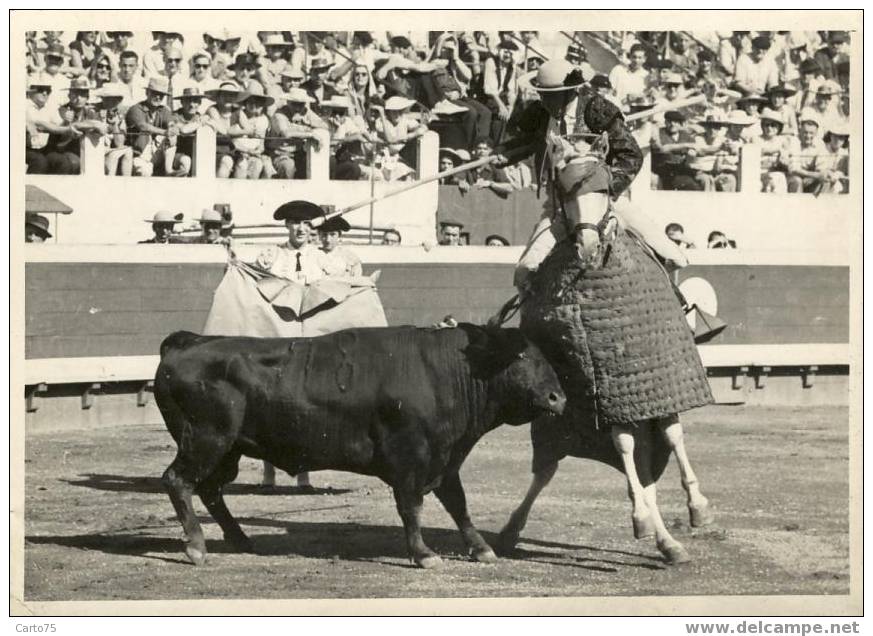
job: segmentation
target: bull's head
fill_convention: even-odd
[[[531,342],[517,329],[481,328],[475,335],[467,349],[467,353],[476,368],[474,373],[488,378],[489,390],[498,407],[498,419],[502,422],[514,425],[527,423],[544,413],[562,414],[566,403],[566,397],[557,375],[538,347]]]

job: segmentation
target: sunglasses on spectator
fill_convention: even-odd
[[[209,68],[209,64],[194,64],[194,68],[204,69]]]
[[[168,58],[167,61],[169,62],[180,63],[182,60],[182,58]]]
[[[97,67],[99,69],[109,69],[112,67],[108,64],[98,64]]]

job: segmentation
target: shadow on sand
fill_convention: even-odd
[[[166,493],[159,477],[148,477],[128,475],[98,474],[87,473],[79,475],[80,479],[60,480],[71,485],[106,491],[140,493]],[[228,496],[243,495],[333,495],[345,494],[352,491],[352,489],[321,488],[317,487],[303,488],[295,486],[275,486],[267,489],[256,484],[245,484],[231,483],[224,487],[224,494]]]

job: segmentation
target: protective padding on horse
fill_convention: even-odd
[[[601,269],[583,270],[571,241],[558,243],[533,276],[531,293],[522,306],[521,327],[543,350],[564,382],[569,404],[594,425],[594,412],[601,427],[617,424],[634,424],[646,419],[663,417],[713,402],[704,369],[687,323],[670,283],[661,269],[625,232],[619,232]]]

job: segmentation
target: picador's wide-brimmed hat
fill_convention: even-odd
[[[522,79],[526,81],[533,89],[539,92],[548,92],[571,91],[579,88],[586,82],[581,70],[565,60],[553,59],[542,64],[536,72],[525,75]]]
[[[297,221],[310,221],[323,215],[324,211],[322,207],[312,202],[304,200],[294,200],[281,205],[273,214],[274,220]]]

